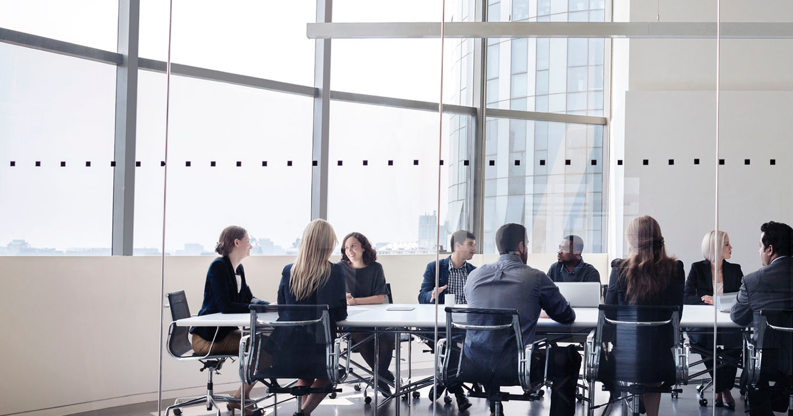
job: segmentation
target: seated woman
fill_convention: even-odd
[[[666,254],[664,241],[659,224],[651,216],[643,216],[635,219],[627,226],[626,235],[631,255],[625,260],[617,259],[612,262],[612,272],[604,303],[611,305],[678,305],[682,311],[685,277],[683,263]],[[660,393],[644,393],[642,398],[649,416],[658,416],[660,402]],[[660,353],[673,344],[671,331],[668,331],[668,340],[664,337],[667,333],[654,339],[647,340],[648,344],[643,349],[656,349]],[[657,374],[658,379],[646,384],[656,385],[669,380],[670,374],[659,374],[653,369],[632,368],[627,370],[634,374]],[[667,359],[663,363],[663,370],[671,370],[671,376],[674,380],[674,361],[670,352]],[[623,349],[633,348],[640,349],[639,345],[621,345]],[[617,379],[623,370],[616,362]]]
[[[241,261],[250,256],[251,245],[249,236],[244,228],[236,226],[229,226],[222,231],[215,249],[221,256],[212,262],[207,273],[202,306],[198,316],[217,313],[249,313],[249,303],[266,303],[255,298],[246,282],[245,273]],[[240,330],[228,327],[191,327],[193,349],[196,354],[204,355],[210,352],[211,347],[211,354],[225,354],[234,355],[238,354],[241,337]],[[228,403],[228,408],[232,411],[241,407],[239,403]],[[248,399],[252,385],[245,385],[245,399]],[[239,398],[242,392],[239,388],[233,396]],[[246,414],[250,414],[252,410],[246,410]]]
[[[701,247],[704,260],[692,264],[685,286],[685,303],[693,305],[714,305],[714,296],[739,291],[742,281],[743,274],[740,265],[727,262],[731,257],[732,248],[728,235],[722,231],[711,231],[704,236]],[[734,384],[738,367],[729,365],[718,370],[715,382],[716,397],[714,406],[735,409],[735,402],[730,392]],[[726,356],[736,360],[740,360],[742,340],[739,333],[718,334],[718,344],[733,351],[726,353],[719,353],[719,357]],[[691,341],[712,352],[714,339],[712,335],[691,334]],[[716,279],[716,285],[714,290],[713,277],[715,273],[714,257],[717,246],[722,251],[719,256],[721,264]],[[713,378],[713,359],[705,359],[705,365]]]
[[[299,244],[299,251],[295,263],[286,266],[283,270],[278,292],[278,305],[327,305],[330,309],[330,321],[331,340],[336,338],[336,322],[347,318],[347,305],[344,276],[341,266],[332,264],[329,259],[337,243],[335,232],[329,223],[320,219],[311,222],[304,231]],[[297,365],[299,373],[305,374],[297,381],[297,386],[311,386],[311,388],[322,388],[329,385],[331,381],[327,377],[324,350],[320,349],[317,354],[312,353],[297,360],[290,360],[292,365]],[[291,339],[289,331],[284,331],[276,342],[281,343],[281,348],[290,347],[290,341],[294,343],[291,347],[292,351],[304,351],[306,347],[299,336]],[[309,395],[302,403],[302,411],[305,416],[309,416],[326,395],[315,393]],[[276,338],[275,332],[271,338]]]
[[[347,305],[357,305],[382,304],[387,295],[386,284],[382,265],[376,261],[376,253],[368,240],[362,233],[353,232],[344,237],[341,250],[342,258],[338,264],[342,266],[345,273]],[[379,339],[379,373],[390,382],[394,382],[394,375],[388,369],[390,365],[395,344],[393,334],[380,334]],[[374,343],[372,339],[360,346],[359,352],[368,365],[374,369]],[[356,344],[367,338],[369,334],[356,333],[351,335],[351,340]],[[378,385],[385,395],[390,395],[390,389],[388,384],[381,381]]]

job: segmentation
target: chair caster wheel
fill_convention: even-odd
[[[449,396],[445,396],[444,398],[444,402],[446,405],[450,405],[452,402],[452,398]]]
[[[173,411],[174,415],[179,416],[182,414],[182,410],[179,408],[175,408]]]
[[[355,384],[354,386],[354,390],[356,391],[360,391],[361,390],[361,386],[359,384]]]
[[[418,399],[420,397],[420,393],[419,391],[415,391],[412,393],[412,397]]]
[[[368,396],[367,395],[364,399],[365,404],[370,404],[372,400],[372,398]]]
[[[335,392],[333,392],[329,394],[329,398],[331,399],[335,399],[337,397],[337,393]]]
[[[707,399],[703,399],[705,398],[699,400],[699,405],[703,407],[706,407],[708,403]]]
[[[543,397],[545,392],[544,389],[540,389],[537,393],[538,398],[539,397]]]
[[[678,399],[678,393],[673,393],[672,392],[671,397],[674,399]]]

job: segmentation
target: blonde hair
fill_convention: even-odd
[[[703,257],[713,263],[715,262],[715,251],[717,246],[720,249],[719,256],[723,261],[723,256],[722,256],[724,244],[727,237],[727,233],[723,231],[718,231],[718,238],[716,237],[717,231],[713,230],[705,235],[702,241],[701,248]]]
[[[631,255],[624,264],[620,278],[625,280],[627,284],[627,296],[631,304],[649,304],[654,301],[657,295],[664,290],[671,280],[676,265],[674,257],[667,256],[664,241],[659,224],[651,217],[646,215],[636,218],[627,225],[626,235],[631,251]]]
[[[329,259],[338,241],[332,226],[326,220],[318,219],[313,221],[305,228],[299,245],[297,258],[291,270],[290,283],[290,290],[297,300],[308,298],[327,282],[330,276],[332,266]]]

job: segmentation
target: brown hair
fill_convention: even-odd
[[[218,243],[216,245],[215,252],[227,258],[233,250],[235,246],[235,240],[243,240],[248,232],[242,227],[232,225],[227,227],[221,232]]]
[[[676,264],[676,259],[666,255],[664,241],[660,227],[656,220],[649,216],[641,216],[630,222],[626,231],[626,237],[631,249],[631,255],[623,264],[619,278],[625,280],[627,284],[627,298],[633,304],[647,304],[653,301],[659,293],[665,289],[671,280]]]
[[[352,232],[345,236],[342,242],[341,253],[342,257],[342,261],[346,262],[350,262],[350,259],[347,257],[345,247],[346,241],[351,237],[356,239],[360,242],[363,253],[362,258],[365,265],[368,265],[375,261],[377,257],[376,252],[372,247],[368,239],[362,234],[358,232]]]
[[[336,235],[331,225],[326,220],[318,219],[313,221],[305,228],[299,245],[297,258],[291,269],[290,282],[290,291],[298,301],[309,297],[327,282],[331,274],[332,264],[328,261],[337,243]]]

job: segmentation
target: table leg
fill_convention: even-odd
[[[413,381],[412,380],[412,338],[411,333],[412,332],[408,331],[409,338],[408,349],[408,385],[411,385]],[[411,406],[412,402],[410,395],[408,398],[408,406]]]
[[[374,404],[374,415],[377,416],[378,412],[378,397],[379,369],[379,335],[376,326],[374,329],[374,369],[373,382]]]
[[[400,401],[401,393],[400,389],[401,385],[400,381],[401,371],[401,351],[400,336],[401,332],[395,332],[396,358],[395,378],[394,382],[395,382],[394,396],[391,396],[397,398],[395,406],[396,406],[396,415],[399,415],[400,411]]]

